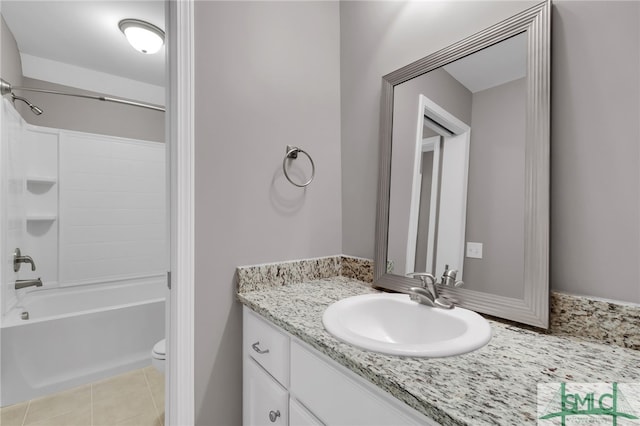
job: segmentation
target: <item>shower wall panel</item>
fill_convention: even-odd
[[[58,147],[59,131],[55,129],[50,129],[27,125],[23,135],[21,146],[24,153],[24,162],[22,167],[25,172],[25,198],[26,232],[23,253],[32,256],[37,266],[36,271],[32,271],[25,265],[21,270],[21,279],[41,278],[44,285],[48,287],[56,286],[58,281]],[[34,289],[30,288],[24,292]]]
[[[163,274],[166,270],[166,209],[165,144],[90,134],[63,131],[60,138],[60,262],[59,281],[61,286],[133,279]]]
[[[2,99],[0,126],[0,253],[1,260],[0,265],[0,303],[3,316],[10,307],[16,303],[16,292],[13,285],[19,276],[13,271],[12,262],[14,250],[24,243],[25,233],[24,208],[24,170],[21,166],[22,160],[21,140],[23,132],[23,122],[19,115],[7,99]]]

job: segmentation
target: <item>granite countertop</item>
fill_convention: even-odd
[[[389,356],[362,350],[337,340],[325,331],[321,321],[323,312],[331,303],[350,296],[378,292],[365,283],[344,277],[334,277],[237,294],[239,300],[254,311],[420,412],[444,425],[481,425],[488,424],[511,425],[535,424],[537,420],[537,384],[562,382],[587,383],[599,382],[640,383],[640,351],[583,341],[578,338],[552,336],[490,320],[493,336],[488,345],[476,351],[460,356],[432,359]]]

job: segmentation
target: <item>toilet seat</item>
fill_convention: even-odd
[[[166,339],[161,340],[155,344],[152,350],[152,357],[155,359],[161,360],[165,360],[166,358]]]
[[[165,370],[166,348],[166,339],[162,339],[155,344],[151,352],[151,363],[154,368],[163,374]]]

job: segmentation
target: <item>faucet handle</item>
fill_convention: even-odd
[[[427,280],[428,278],[431,282],[431,283],[435,285],[436,281],[437,281],[435,277],[431,274],[427,272],[411,272],[406,274],[406,276],[414,278],[419,278],[422,282],[423,286],[426,287],[428,283]]]
[[[31,266],[31,270],[35,272],[36,268],[35,264],[33,260],[30,256],[22,255],[20,249],[16,248],[14,252],[13,258],[13,262],[14,272],[18,272],[20,269],[21,263],[29,263]]]

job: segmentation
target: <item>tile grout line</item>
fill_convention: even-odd
[[[90,420],[91,426],[95,425],[94,424],[93,411],[94,410],[93,403],[93,391],[94,383],[91,383],[90,386]]]
[[[31,404],[31,400],[29,400],[27,404],[27,407],[25,411],[21,425],[24,426],[29,410]]]
[[[155,401],[155,400],[151,386],[147,377],[146,369],[142,369],[144,378],[147,385],[147,388],[151,396],[151,399],[153,404],[156,411],[156,416],[158,420],[160,416],[159,410]]]
[[[160,420],[160,414],[158,406],[156,403],[147,373],[143,367],[140,371],[142,373],[147,389],[148,395],[150,396],[156,415],[156,421]],[[94,426],[95,422],[94,414],[94,385],[118,376],[114,376],[109,378],[88,384],[90,395],[90,426]],[[25,426],[27,425],[26,421],[30,412],[32,402],[37,399],[27,400],[27,405],[20,426]],[[63,413],[58,413],[55,417],[74,411],[73,409]],[[53,396],[59,393],[63,393],[64,391],[47,396]],[[51,418],[43,419],[44,420],[51,420]]]

